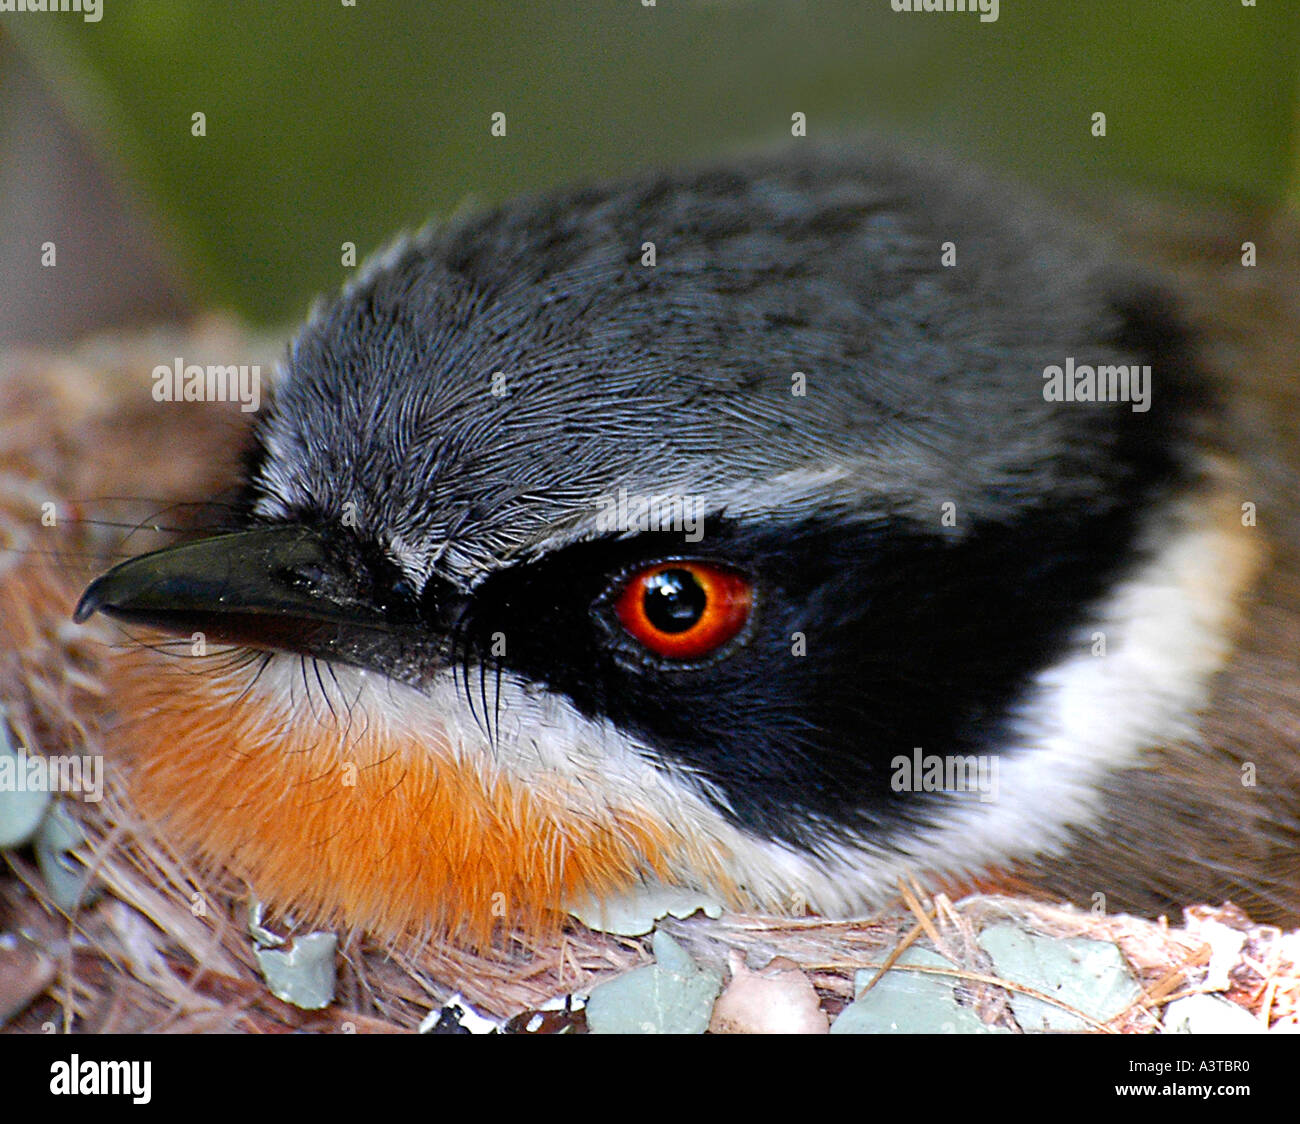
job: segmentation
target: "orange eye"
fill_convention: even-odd
[[[673,561],[650,566],[633,575],[614,604],[621,623],[634,638],[656,655],[670,659],[689,660],[705,657],[737,635],[747,620],[752,607],[752,586],[740,574],[706,563],[691,561]]]

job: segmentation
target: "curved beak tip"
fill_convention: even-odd
[[[84,623],[99,610],[102,604],[98,589],[100,583],[96,581],[90,585],[82,595],[74,608],[72,616],[73,621],[78,624]]]

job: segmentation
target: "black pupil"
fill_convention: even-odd
[[[707,593],[692,573],[682,569],[669,569],[656,574],[647,581],[643,604],[646,617],[655,628],[665,633],[679,633],[690,629],[700,620],[707,603]]]

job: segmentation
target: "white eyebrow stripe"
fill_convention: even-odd
[[[620,493],[625,494],[627,510],[642,502],[661,501],[658,506],[702,520],[723,516],[733,519],[799,521],[819,516],[851,523],[903,519],[953,538],[965,537],[982,518],[1004,518],[1013,513],[1004,499],[968,495],[950,473],[899,463],[886,468],[873,456],[835,464],[803,465],[764,480],[740,479],[728,485],[701,487],[697,475],[661,476],[630,483],[582,504],[573,503],[570,514],[539,536],[508,541],[503,536],[474,547],[454,536],[437,544],[437,550],[426,550],[396,534],[388,543],[394,561],[415,581],[427,581],[434,567],[469,590],[498,569],[573,545],[619,534],[626,538],[656,526],[610,526],[608,512],[619,507]],[[954,526],[943,523],[944,504],[955,504],[959,516]]]
[[[629,513],[638,502],[655,509],[651,501],[660,500],[657,510],[685,508],[702,520],[722,516],[734,519],[776,519],[794,522],[820,515],[854,523],[902,518],[957,538],[969,533],[978,519],[1011,514],[1005,500],[983,500],[965,495],[949,473],[931,473],[929,480],[909,466],[884,471],[875,457],[853,461],[821,466],[805,465],[764,480],[742,480],[726,487],[699,487],[699,480],[685,477],[656,479],[649,488],[625,488]],[[601,497],[522,551],[528,557],[610,535],[612,529],[630,535],[648,528],[610,528],[607,513],[611,506],[618,507],[619,492]],[[961,515],[954,527],[941,524],[946,503],[957,504]]]

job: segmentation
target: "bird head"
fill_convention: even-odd
[[[661,881],[702,888],[744,905],[844,913],[877,902],[901,873],[956,879],[1054,850],[1096,811],[1100,779],[1188,723],[1219,660],[1238,563],[1186,503],[1207,487],[1213,434],[1194,346],[1163,290],[1041,206],[965,170],[896,153],[834,148],[765,156],[525,200],[399,241],[301,329],[257,426],[238,528],[125,562],[88,588],[78,610],[257,653],[234,667],[146,657],[129,674],[146,696],[133,736],[144,801],[200,847],[291,902],[381,928],[436,921],[481,931],[495,917],[540,918],[575,898]],[[994,765],[997,793],[922,782],[929,760]],[[1082,370],[1133,373],[1122,399],[1076,395]],[[1223,598],[1200,594],[1219,575]]]

